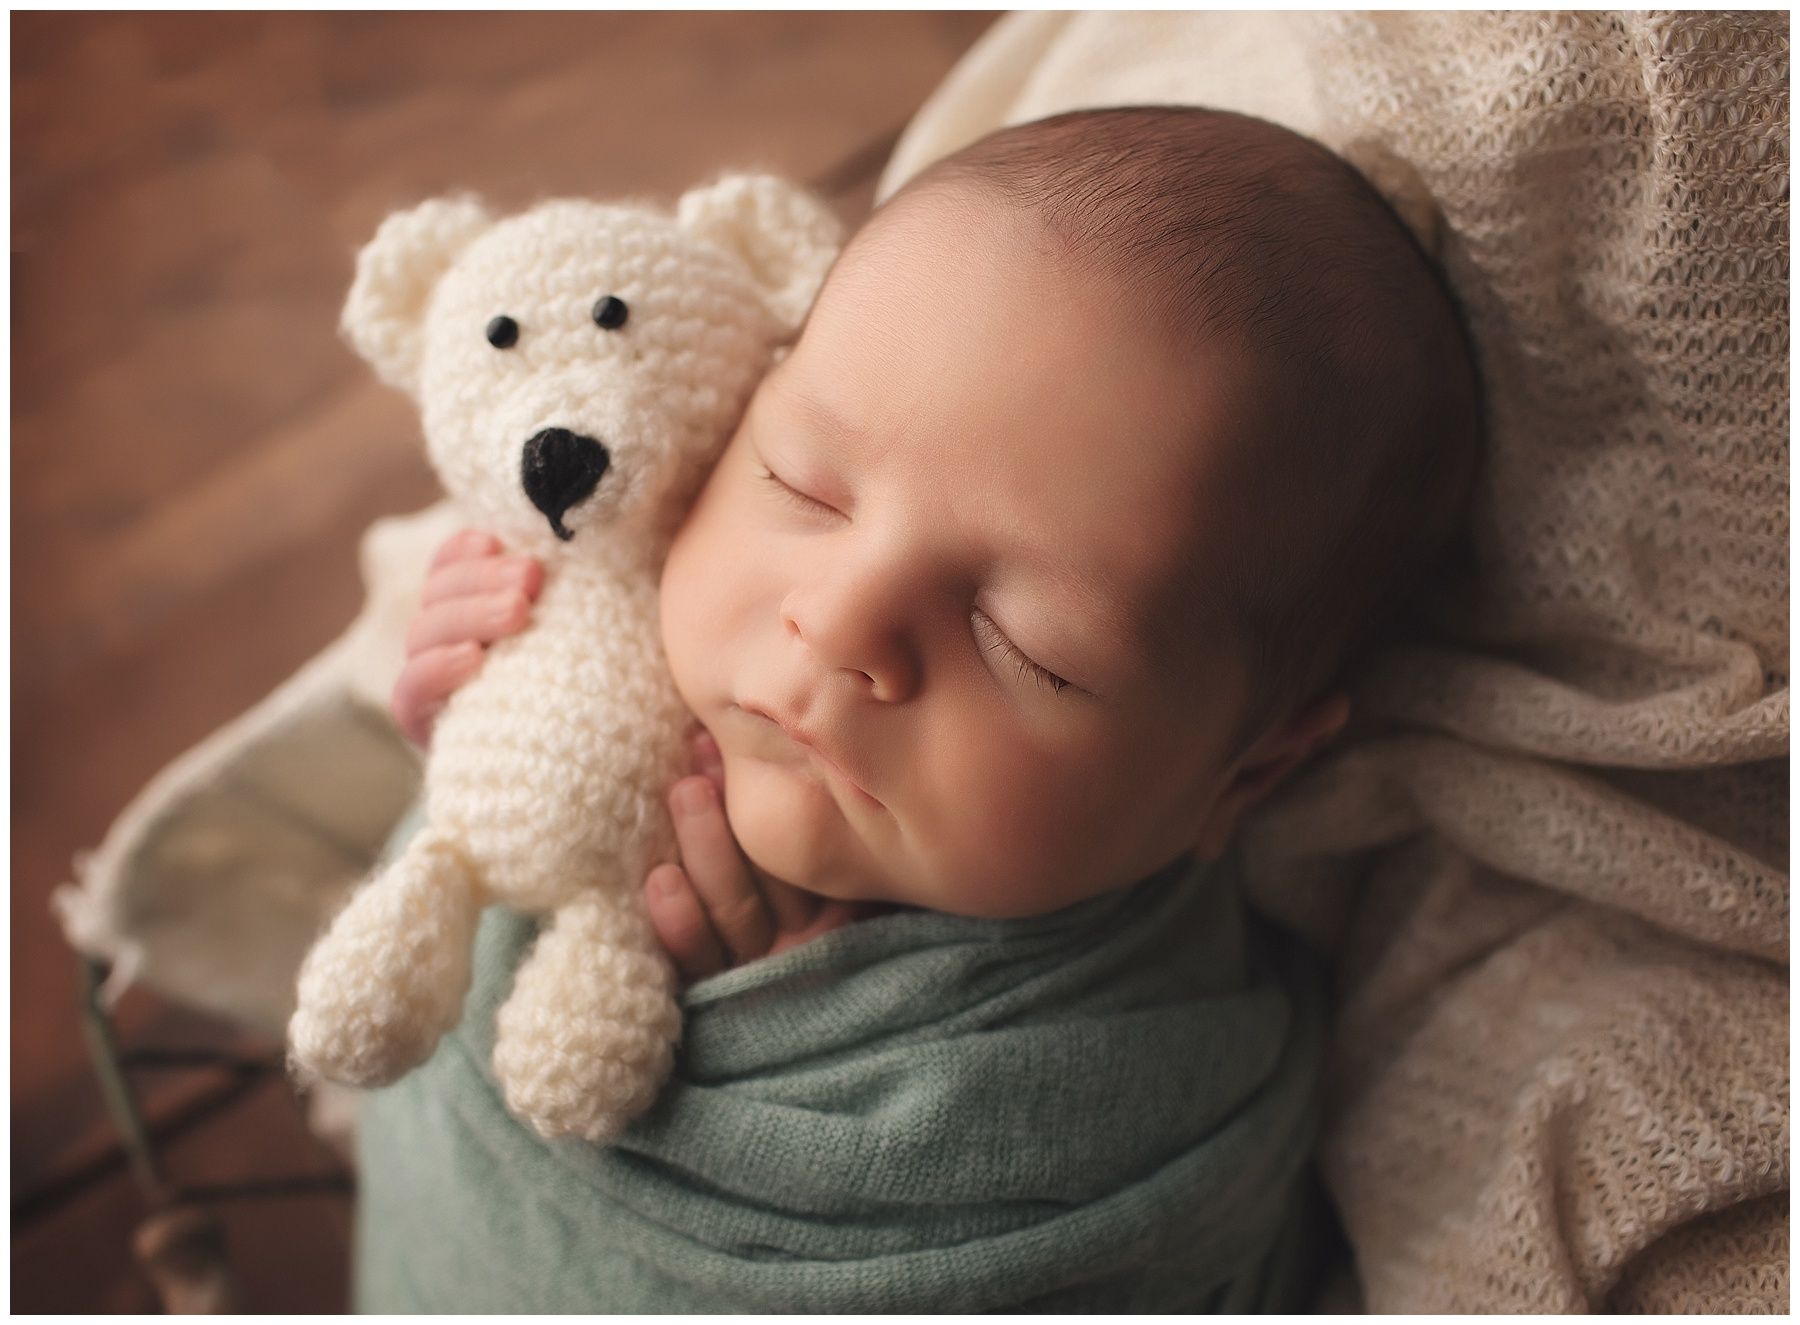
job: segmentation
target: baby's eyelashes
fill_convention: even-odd
[[[997,654],[1017,669],[1020,676],[1056,693],[1072,688],[1072,683],[1034,661],[1007,638],[986,614],[978,609],[971,615],[977,641],[983,651]]]
[[[770,485],[783,500],[800,509],[819,514],[842,515],[836,508],[795,488],[770,470],[758,468],[758,477]]]

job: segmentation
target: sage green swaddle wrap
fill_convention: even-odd
[[[995,922],[908,911],[868,920],[692,986],[677,1074],[656,1107],[610,1148],[542,1141],[504,1112],[488,1070],[493,1017],[533,928],[501,910],[483,919],[466,1019],[424,1068],[367,1101],[360,1139],[362,1182],[356,1284],[359,1309],[371,1311],[710,1311],[1251,1310],[1295,1307],[1306,1290],[1307,1168],[1322,1025],[1317,987],[1305,958],[1247,914],[1223,871],[1182,862],[1143,884],[1044,917]]]

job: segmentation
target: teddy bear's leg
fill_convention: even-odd
[[[510,1110],[547,1138],[576,1137],[591,1141],[608,1141],[649,1105],[670,1070],[680,1029],[674,974],[637,900],[589,890],[559,908],[516,974],[513,992],[498,1013],[494,1067]]]
[[[456,1024],[470,981],[472,943],[480,911],[479,892],[466,860],[446,839],[428,829],[416,835],[395,862],[359,889],[306,958],[299,975],[296,1010],[288,1026],[290,1060],[302,1078],[320,1076],[352,1086],[387,1085],[428,1057],[444,1033]]]

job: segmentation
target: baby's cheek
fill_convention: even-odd
[[[724,658],[731,656],[729,634],[733,618],[728,608],[736,588],[727,562],[722,562],[706,527],[689,526],[671,549],[661,581],[659,610],[662,644],[676,687],[686,703],[698,711],[722,679],[713,676]]]
[[[694,637],[697,618],[678,594],[670,594],[669,579],[665,577],[660,606],[660,639],[672,680],[684,703],[691,709],[698,711],[703,707],[702,696],[704,692],[703,677],[697,666],[698,660],[705,657],[705,651]]]
[[[1089,872],[1087,860],[1096,830],[1092,806],[1066,768],[1042,758],[1020,754],[993,758],[966,758],[954,777],[944,777],[945,840],[953,846],[954,858],[944,862],[942,873],[957,893],[943,908],[986,917],[1023,916],[1056,909],[1074,881]]]

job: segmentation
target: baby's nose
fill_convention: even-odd
[[[605,446],[595,439],[556,426],[540,430],[523,445],[521,464],[521,484],[535,507],[545,515],[557,537],[566,541],[574,536],[561,520],[563,513],[595,491],[611,460]]]
[[[790,594],[782,605],[781,618],[785,632],[803,642],[818,660],[840,675],[854,678],[871,698],[890,703],[904,702],[917,692],[920,682],[919,659],[897,623],[886,619],[869,600],[816,592]]]

